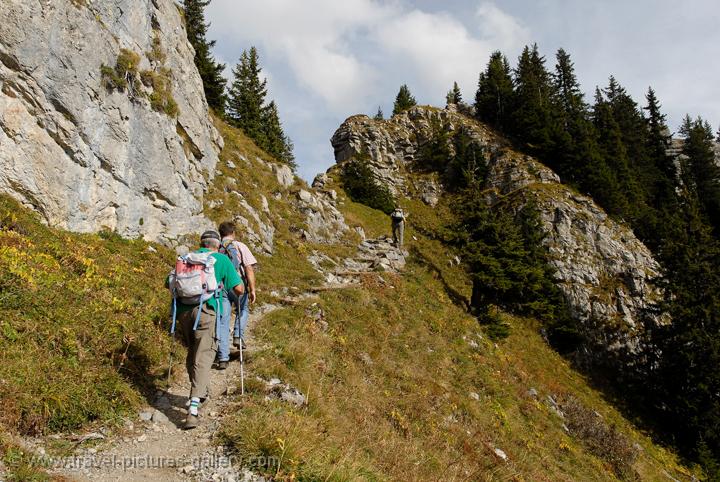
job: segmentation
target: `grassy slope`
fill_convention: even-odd
[[[451,263],[452,255],[428,234],[439,227],[446,211],[407,200],[412,217],[407,237],[412,258],[403,277],[386,274],[366,277],[361,287],[321,293],[319,297],[268,315],[256,328],[256,339],[269,345],[249,362],[253,373],[265,378],[278,377],[301,390],[310,399],[307,407],[297,409],[279,401],[267,401],[261,383],[250,383],[250,395],[241,400],[241,409],[224,426],[222,440],[243,456],[272,455],[283,458],[278,478],[307,480],[606,480],[617,477],[611,463],[592,454],[584,443],[565,432],[561,420],[544,401],[548,395],[559,398],[570,393],[588,408],[601,414],[607,425],[616,427],[641,449],[630,471],[644,480],[665,479],[664,470],[682,479],[687,472],[672,455],[638,432],[541,339],[537,321],[506,316],[513,329],[510,337],[496,345],[490,341],[457,300],[467,295],[470,283],[460,268]],[[302,255],[317,248],[336,256],[353,251],[346,247],[320,247],[296,242],[297,235],[281,230],[276,235],[279,253],[261,260],[269,277],[259,276],[260,287],[307,286],[309,265]],[[350,226],[362,226],[369,238],[390,233],[386,215],[350,201],[336,183],[342,213]],[[221,125],[227,143],[221,159],[234,161],[239,153],[250,159],[253,147],[242,134]],[[267,189],[273,180],[256,180],[241,187],[249,191]],[[318,306],[323,309],[327,330],[314,321]],[[499,459],[493,449],[502,449],[508,456],[508,463]],[[531,387],[540,393],[537,400],[527,394]],[[289,256],[293,271],[286,271]],[[279,204],[292,197],[292,190]],[[230,211],[214,213],[226,217]]]
[[[17,433],[34,435],[51,432],[73,430],[97,423],[114,424],[140,404],[144,394],[161,378],[171,344],[164,330],[167,294],[162,284],[172,257],[165,249],[155,246],[156,252],[148,251],[148,243],[136,240],[123,240],[114,235],[79,235],[48,228],[39,222],[38,217],[6,196],[0,196],[0,379],[1,425],[5,434]],[[4,435],[3,440],[4,462],[11,467],[22,467],[22,457],[12,447],[11,437]]]
[[[683,471],[672,455],[638,433],[541,340],[536,321],[508,317],[513,335],[495,346],[455,300],[468,292],[468,280],[439,242],[425,235],[438,227],[444,211],[408,202],[413,218],[407,237],[412,256],[404,276],[368,276],[360,287],[329,292],[268,315],[256,329],[256,338],[269,346],[250,361],[253,374],[280,377],[308,395],[310,404],[302,409],[266,399],[260,384],[249,382],[250,395],[238,401],[242,407],[223,427],[222,439],[242,455],[271,454],[283,457],[278,478],[348,480],[606,480],[615,476],[610,466],[563,430],[561,421],[543,401],[547,395],[571,393],[643,447],[633,469],[645,480],[663,479],[663,469],[680,478]],[[47,228],[13,201],[0,196],[0,317],[2,424],[5,433],[30,433],[78,429],[117,421],[132,411],[162,374],[170,343],[163,330],[168,298],[162,284],[173,255],[157,246],[158,253],[147,252],[147,243],[108,236],[70,234]],[[303,182],[282,190],[264,161],[271,160],[240,132],[217,123],[226,141],[219,173],[207,197],[224,203],[207,212],[216,221],[242,211],[236,190],[259,211],[261,193],[267,197],[276,231],[274,256],[260,256],[260,301],[274,301],[270,291],[293,286],[298,293],[322,281],[305,258],[315,248],[338,258],[353,253],[357,238],[351,234],[338,245],[313,245],[300,240],[295,228],[304,223],[292,201]],[[384,214],[347,200],[339,186],[331,186],[339,191],[341,208],[350,226],[363,226],[369,238],[388,233],[388,221]],[[36,475],[9,436],[2,436],[3,462],[21,481]],[[325,312],[326,332],[308,313],[316,301]],[[238,165],[243,175],[233,182],[228,160]],[[493,452],[501,448],[510,458],[504,463]],[[531,387],[539,392],[539,402],[526,394]]]

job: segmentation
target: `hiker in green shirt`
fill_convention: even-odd
[[[223,293],[218,293],[218,296],[213,296],[200,306],[177,303],[177,319],[180,333],[183,341],[188,348],[186,360],[186,367],[191,383],[190,404],[185,429],[195,428],[198,423],[198,409],[202,398],[207,396],[209,379],[212,365],[218,349],[218,342],[216,321],[221,314]],[[244,287],[241,279],[228,257],[217,252],[221,244],[220,235],[215,231],[205,231],[201,237],[201,248],[197,253],[212,252],[211,256],[215,259],[214,272],[220,290],[231,291],[240,297],[244,292]]]

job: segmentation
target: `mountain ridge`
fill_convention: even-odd
[[[498,340],[466,309],[473,285],[456,252],[434,235],[451,215],[439,172],[415,172],[412,163],[437,124],[449,132],[464,124],[489,153],[487,203],[519,206],[533,198],[541,208],[548,244],[565,293],[585,323],[590,362],[617,365],[632,358],[641,327],[636,317],[656,268],[647,251],[622,223],[609,218],[592,200],[560,184],[554,172],[520,152],[486,126],[470,122],[451,109],[419,107],[380,123],[358,115],[346,120],[346,135],[332,136],[338,163],[309,186],[238,130],[210,113],[178,9],[171,0],[27,2],[13,0],[0,11],[0,186],[0,206],[0,343],[4,410],[0,422],[1,476],[42,479],[76,474],[41,467],[36,456],[64,457],[129,456],[139,444],[162,444],[164,430],[173,430],[174,451],[193,438],[162,421],[183,419],[187,379],[178,361],[185,351],[168,337],[168,295],[162,283],[175,255],[194,248],[198,230],[233,219],[258,258],[258,294],[264,316],[252,327],[256,344],[246,362],[245,395],[238,395],[239,380],[215,372],[213,387],[222,413],[203,414],[202,446],[243,458],[275,457],[278,467],[251,466],[253,480],[555,480],[693,480],[699,474],[625,418],[570,362],[551,349],[543,335],[543,321],[497,310],[497,315],[509,328],[509,338]],[[384,212],[353,201],[343,186],[341,166],[358,156],[369,162],[377,180],[393,190],[410,212],[406,252],[391,245],[389,219]],[[164,476],[184,480],[246,476],[248,466],[208,471],[184,467]],[[151,471],[130,471],[125,478],[158,477]],[[592,322],[594,315],[606,316],[597,327]]]
[[[497,204],[501,199],[514,204],[515,211],[532,200],[539,210],[545,236],[543,243],[549,250],[551,263],[555,269],[558,286],[564,294],[573,315],[583,326],[586,339],[585,353],[589,362],[602,365],[610,359],[612,368],[621,373],[626,364],[636,362],[643,337],[646,318],[659,322],[668,322],[646,314],[652,302],[661,298],[661,291],[652,283],[659,273],[659,266],[649,249],[635,236],[630,228],[611,218],[593,200],[560,183],[560,178],[550,169],[535,159],[515,151],[509,142],[486,126],[457,112],[454,108],[439,109],[420,105],[387,120],[377,121],[365,116],[350,116],[336,131],[331,140],[339,167],[359,158],[365,159],[376,180],[401,197],[413,198],[433,207],[448,189],[443,183],[443,174],[449,165],[439,165],[429,174],[417,166],[423,146],[430,142],[439,130],[450,136],[462,129],[486,151],[487,175],[484,187],[489,206]]]

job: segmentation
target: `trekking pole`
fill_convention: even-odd
[[[173,353],[175,342],[175,330],[177,311],[177,304],[176,299],[177,298],[173,297],[172,308],[172,323],[171,328],[172,340],[169,352],[168,372],[166,386],[169,391],[173,362]]]
[[[231,395],[231,390],[229,382],[228,374],[228,370],[224,370],[224,376],[226,388],[225,393],[227,396]]]
[[[241,385],[241,395],[244,395],[244,370],[243,353],[243,349],[242,342],[241,340],[240,353],[240,365]]]
[[[169,365],[167,379],[166,383],[167,389],[168,391],[170,387],[171,376],[173,364],[173,354],[175,342],[175,334],[173,333],[172,341],[169,353]]]

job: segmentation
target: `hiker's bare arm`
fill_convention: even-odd
[[[233,290],[235,294],[239,296],[243,294],[244,292],[244,285],[241,283],[240,283],[234,287]]]
[[[245,267],[248,283],[248,296],[250,303],[254,303],[256,300],[256,288],[254,268],[252,264]]]

